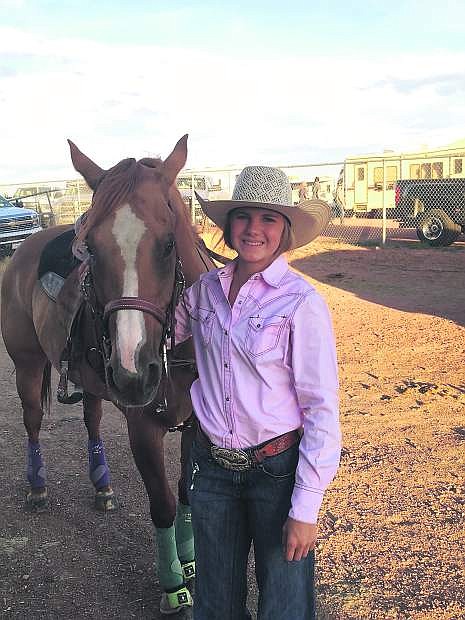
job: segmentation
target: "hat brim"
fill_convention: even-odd
[[[294,249],[306,245],[318,237],[327,225],[331,216],[331,211],[328,203],[318,199],[313,199],[302,202],[295,206],[291,206],[238,200],[207,200],[195,192],[198,201],[204,213],[223,231],[226,224],[228,213],[238,208],[244,207],[261,208],[277,212],[284,216],[290,223],[294,238],[294,242],[290,249]]]

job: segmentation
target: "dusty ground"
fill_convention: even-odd
[[[465,462],[465,371],[465,249],[462,243],[442,250],[424,249],[414,242],[386,249],[360,248],[323,240],[291,256],[292,266],[309,276],[331,306],[338,343],[341,383],[341,420],[345,439],[341,468],[324,501],[318,550],[318,581],[321,620],[409,619],[430,620],[465,618],[464,570]],[[114,484],[122,503],[120,512],[105,516],[94,512],[86,470],[86,437],[79,406],[55,406],[43,425],[42,442],[47,461],[51,496],[49,511],[39,515],[23,512],[25,439],[11,365],[2,346],[0,353],[1,402],[0,407],[0,616],[18,619],[73,618],[158,618],[159,589],[153,569],[152,530],[143,489],[129,452],[125,426],[120,414],[108,405],[103,427]],[[169,436],[167,453],[173,485],[177,475],[176,450],[179,437]]]

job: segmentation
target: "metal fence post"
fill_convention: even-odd
[[[191,174],[191,219],[193,224],[197,223],[196,222],[195,215],[195,206],[194,202],[195,198],[194,189],[194,174]]]
[[[382,210],[383,214],[382,221],[382,243],[383,247],[386,243],[387,223],[386,195],[387,186],[386,171],[386,161],[383,157],[383,181],[382,204]]]

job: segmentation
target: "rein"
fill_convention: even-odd
[[[214,260],[224,265],[233,261],[234,260],[228,257],[225,257],[217,253],[211,249],[206,246],[205,246],[209,256]]]

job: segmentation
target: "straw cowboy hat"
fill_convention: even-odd
[[[236,181],[231,200],[207,200],[196,192],[196,196],[204,212],[223,231],[230,211],[241,207],[252,207],[266,209],[280,213],[289,221],[294,237],[294,242],[290,249],[294,249],[307,244],[316,238],[326,226],[330,218],[330,206],[325,202],[318,199],[306,200],[295,206],[292,203],[292,192],[289,180],[282,170],[275,168],[263,166],[250,166],[243,169]]]

